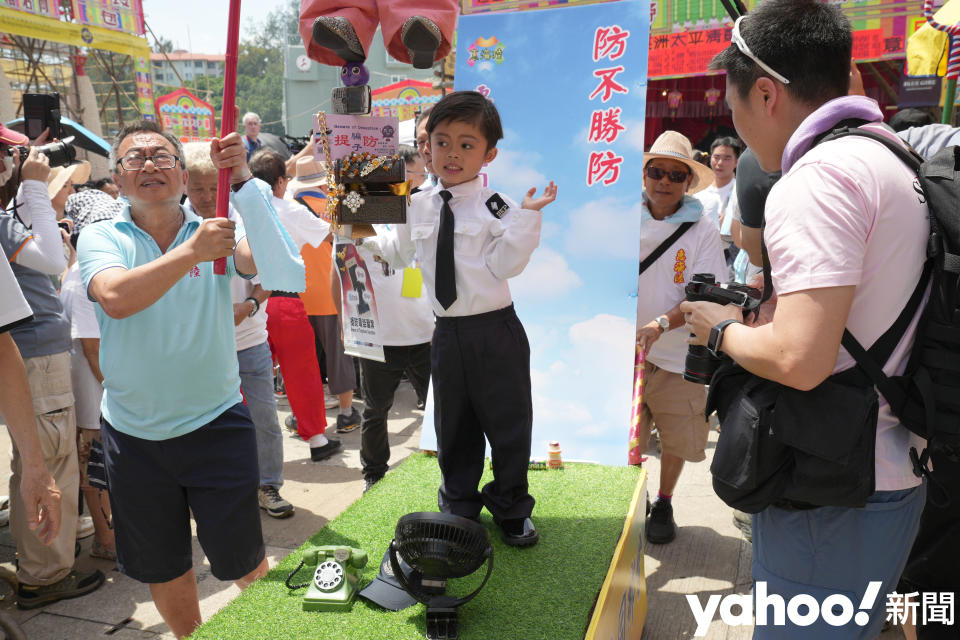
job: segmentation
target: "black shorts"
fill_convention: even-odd
[[[246,406],[241,403],[233,406],[208,424],[188,434],[167,440],[151,441],[117,432],[105,419],[101,421],[106,473],[114,522],[118,567],[124,574],[144,583],[166,583],[184,574],[193,567],[190,522],[191,511],[196,522],[199,542],[210,562],[212,574],[220,580],[237,580],[247,575],[261,563],[265,555],[257,495],[259,476],[255,429]]]

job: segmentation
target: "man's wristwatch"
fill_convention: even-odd
[[[656,321],[660,328],[662,334],[670,330],[670,320],[666,315],[662,315],[658,317],[657,316]]]
[[[252,317],[259,311],[260,307],[260,303],[256,298],[251,296],[243,300],[246,302],[251,302],[254,306],[253,310],[248,314],[248,317]]]
[[[722,344],[723,334],[726,327],[733,323],[737,323],[738,321],[734,319],[729,319],[721,322],[711,328],[706,347],[714,357],[720,357]]]

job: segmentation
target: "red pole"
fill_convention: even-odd
[[[225,57],[223,106],[221,116],[220,138],[225,137],[234,131],[237,114],[235,105],[240,11],[240,0],[230,0],[228,22],[227,43]],[[228,214],[230,186],[230,169],[219,169],[217,191],[217,217],[227,218]],[[218,275],[226,275],[226,258],[218,258],[214,265],[214,273]]]

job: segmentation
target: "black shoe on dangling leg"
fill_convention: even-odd
[[[413,16],[404,23],[401,32],[401,40],[408,51],[412,66],[417,69],[427,69],[432,67],[435,61],[437,51],[442,41],[440,29],[432,20],[421,16]]]
[[[361,44],[352,25],[346,18],[336,16],[334,17],[320,17],[315,20],[312,33],[313,39],[319,46],[328,49],[341,58],[347,63],[364,61],[366,57]]]

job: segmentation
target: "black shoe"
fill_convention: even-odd
[[[310,449],[312,461],[319,462],[329,457],[338,451],[341,447],[341,441],[337,439],[328,439],[328,441],[325,445],[318,447],[311,447]]]
[[[364,493],[368,492],[375,484],[381,480],[383,476],[370,476],[365,478],[365,484]]]
[[[95,590],[101,586],[105,580],[104,574],[98,570],[90,572],[73,571],[56,583],[40,586],[33,586],[20,583],[17,588],[17,604],[20,609],[33,609],[62,600],[82,596]]]
[[[312,33],[313,40],[322,47],[328,49],[345,61],[345,63],[358,62],[363,62],[366,57],[361,44],[352,25],[345,17],[318,17],[314,23]]]
[[[292,432],[297,433],[298,429],[297,420],[295,415],[291,413],[291,414],[287,416],[284,422],[285,427]]]
[[[354,406],[349,417],[342,414],[337,415],[336,432],[339,433],[349,433],[359,428],[362,422],[362,418],[358,410]]]
[[[526,518],[508,519],[499,523],[501,530],[501,538],[506,545],[517,547],[526,547],[534,545],[539,541],[539,535],[530,517]]]
[[[677,526],[674,520],[673,515],[672,504],[668,501],[658,499],[653,503],[646,521],[646,537],[648,542],[656,544],[666,544],[672,542],[675,538],[677,534]]]
[[[418,398],[416,402],[416,409],[420,410],[424,410],[425,408],[425,399],[420,399]]]
[[[437,51],[442,41],[442,36],[438,26],[430,19],[420,16],[413,16],[404,23],[401,32],[401,41],[407,49],[413,67],[417,69],[427,69],[433,66]]]

